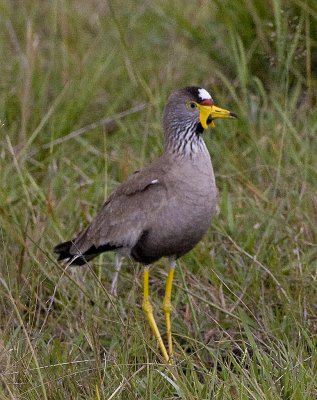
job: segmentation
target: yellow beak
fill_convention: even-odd
[[[200,110],[200,114],[199,116],[201,125],[205,130],[209,127],[215,128],[215,125],[213,120],[216,118],[237,118],[236,114],[232,112],[218,107],[214,105],[210,106],[204,105],[198,105]]]

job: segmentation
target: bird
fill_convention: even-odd
[[[238,118],[235,113],[216,106],[212,97],[206,89],[198,86],[189,86],[171,93],[163,114],[164,148],[161,156],[143,169],[133,174],[113,192],[87,227],[71,240],[59,244],[53,249],[59,261],[63,260],[70,265],[84,265],[101,253],[111,251],[116,252],[116,275],[120,269],[122,257],[131,258],[144,266],[143,277],[143,301],[142,306],[146,317],[156,339],[165,362],[170,363],[174,356],[171,324],[172,298],[172,288],[176,260],[193,249],[206,233],[218,208],[218,193],[210,155],[203,136],[206,129],[215,127],[215,120],[219,118]],[[167,347],[165,345],[154,317],[149,288],[149,266],[164,256],[170,260],[163,303],[167,337]]]

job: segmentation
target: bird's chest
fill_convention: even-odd
[[[177,168],[173,177],[168,184],[168,189],[171,194],[171,202],[174,203],[174,209],[181,214],[185,214],[188,220],[207,216],[212,215],[217,202],[217,190],[212,166],[209,155],[198,161],[194,161],[185,163]]]
[[[188,236],[195,242],[200,240],[200,239],[208,229],[210,225],[212,217],[216,212],[217,208],[217,190],[213,171],[209,155],[204,160],[196,163],[185,163],[179,166],[175,171],[171,171],[171,179],[167,182],[168,198],[168,203],[164,212],[164,221],[165,229],[169,231],[172,236],[178,237],[180,241],[184,240]]]
[[[171,167],[166,175],[163,183],[166,190],[166,202],[154,213],[145,236],[139,244],[137,250],[140,260],[140,253],[144,259],[149,261],[165,256],[180,256],[190,250],[199,242],[210,226],[211,220],[217,209],[217,190],[209,155],[204,159],[200,159],[199,162],[191,162],[179,163]]]

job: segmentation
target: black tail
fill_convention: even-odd
[[[61,243],[54,247],[53,251],[57,254],[57,257],[58,261],[64,260],[68,262],[72,261],[70,260],[76,255],[69,252],[73,244],[73,242],[72,241],[68,241],[66,242]],[[92,257],[84,257],[84,255],[76,258],[71,264],[72,265],[83,265],[87,263]]]
[[[106,244],[107,245],[100,246],[96,248],[93,244],[85,253],[77,257],[70,265],[77,265],[77,266],[85,264],[95,257],[99,255],[100,253],[117,249],[119,247]],[[76,254],[70,252],[71,249],[74,243],[73,241],[69,241],[58,244],[53,250],[57,255],[59,261],[64,260],[69,262]]]

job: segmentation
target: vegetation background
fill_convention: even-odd
[[[295,399],[317,399],[317,192],[317,139],[317,2],[313,0],[196,0],[192,1],[54,0],[2,0],[0,4],[0,171],[0,330],[0,399]],[[76,233],[89,222],[109,193],[130,174],[158,156],[162,152],[161,115],[168,96],[174,89],[194,84],[212,91],[217,104],[238,113],[239,121],[218,121],[216,129],[206,132],[205,138],[212,157],[220,194],[221,210],[204,241],[178,263],[173,296],[173,325],[176,350],[175,367],[165,367],[142,313],[142,269],[132,261],[126,261],[119,279],[119,296],[110,302],[109,292],[113,270],[113,255],[107,254],[95,260],[92,267],[64,270],[56,262],[52,253],[53,246]],[[160,311],[167,266],[163,259],[151,272],[152,300],[162,332],[165,324]]]

